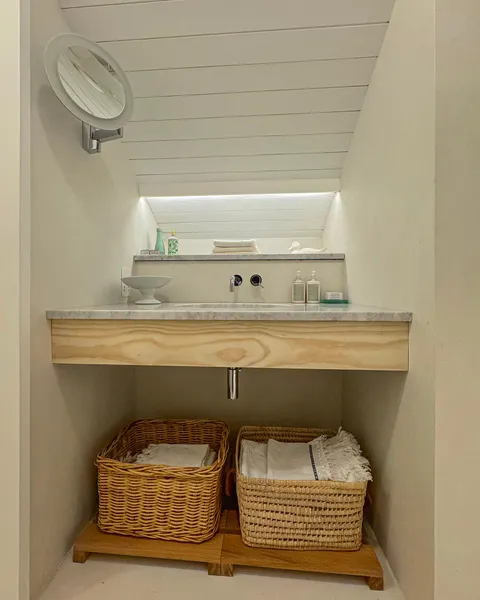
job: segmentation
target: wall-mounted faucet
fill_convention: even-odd
[[[236,287],[240,286],[243,282],[243,278],[239,275],[235,274],[231,276],[230,281],[230,292],[234,292]]]

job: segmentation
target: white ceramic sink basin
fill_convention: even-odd
[[[249,310],[255,311],[262,310],[271,310],[282,311],[280,310],[290,311],[300,306],[304,310],[304,305],[285,304],[257,303],[178,303],[180,304],[170,305],[174,308],[179,309],[206,310],[204,311],[213,310],[232,310],[232,309],[248,311]]]

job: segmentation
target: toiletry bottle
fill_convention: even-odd
[[[176,230],[172,229],[171,234],[168,238],[168,255],[177,255],[178,253],[178,239],[175,235],[175,231]]]
[[[307,304],[318,304],[320,301],[320,283],[316,277],[315,271],[313,269],[312,273],[311,278],[308,282],[307,280],[306,289],[306,293],[307,301],[306,299]]]
[[[159,252],[161,255],[165,255],[165,247],[163,235],[163,232],[161,228],[157,228],[157,235],[155,247],[155,250]]]
[[[305,304],[305,283],[301,277],[301,272],[297,270],[297,275],[295,280],[292,284],[292,303],[301,304]]]

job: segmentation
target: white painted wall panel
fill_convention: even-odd
[[[337,169],[342,167],[344,159],[346,153],[341,152],[337,153],[278,155],[236,157],[234,156],[207,158],[173,158],[167,159],[133,160],[131,162],[137,175],[188,173],[202,173],[235,172],[282,171],[288,169]]]
[[[135,159],[150,158],[222,156],[228,155],[243,156],[269,154],[281,154],[327,152],[347,151],[353,134],[325,134],[320,135],[253,137],[247,138],[170,141],[138,142],[128,144],[128,152],[130,157]]]
[[[305,220],[297,220],[292,222],[280,220],[276,221],[258,221],[241,220],[237,221],[217,221],[185,223],[176,224],[175,222],[166,223],[166,229],[174,229],[180,233],[194,237],[202,238],[221,235],[225,235],[229,238],[249,237],[262,234],[262,238],[266,236],[275,237],[291,236],[294,231],[297,235],[308,236],[312,230],[318,230],[318,227],[312,227],[312,222]],[[165,220],[161,221],[165,224]]]
[[[211,242],[215,239],[223,239],[226,237],[229,239],[256,239],[261,252],[265,252],[261,241],[266,238],[275,239],[287,239],[293,241],[299,238],[311,238],[311,230],[296,229],[291,227],[287,230],[281,231],[272,231],[268,223],[263,230],[259,228],[252,229],[249,224],[243,229],[239,227],[229,228],[227,231],[223,226],[212,230],[193,233],[175,229],[174,224],[166,224],[162,222],[166,233],[173,229],[182,239],[199,240],[208,240],[210,248],[208,254],[210,254],[212,247]],[[291,243],[285,244],[282,252],[287,253]]]
[[[136,97],[191,95],[196,94],[238,92],[269,90],[298,89],[368,85],[375,65],[375,58],[356,58],[350,59],[310,61],[290,63],[278,63],[187,68],[181,69],[165,69],[149,71],[132,71],[127,74]]]
[[[243,182],[247,188],[249,184],[260,187],[262,181],[275,185],[273,190],[265,190],[265,192],[305,192],[338,190],[340,187],[339,180],[341,169],[313,169],[290,171],[291,170],[247,172],[215,172],[188,174],[183,173],[163,175],[137,175],[137,181],[140,185],[156,187],[177,183],[180,187],[185,186],[190,189],[189,194],[197,194],[195,186],[202,187],[202,184],[218,184],[232,182],[233,185],[238,185]],[[296,180],[300,189],[290,188],[282,190],[285,184]],[[247,189],[247,190],[224,191],[216,193],[253,193],[257,190]],[[153,195],[163,193],[161,190],[153,191],[141,192],[140,195]],[[303,185],[301,180],[312,180]],[[336,184],[331,184],[332,179]],[[322,186],[318,186],[322,180]]]
[[[322,233],[332,201],[333,193],[325,194],[273,194],[266,196],[252,195],[192,197],[160,197],[147,199],[156,220],[166,231],[173,229],[183,238],[198,239],[253,237],[289,238],[300,237],[321,238]]]
[[[480,418],[478,391],[480,356],[480,320],[478,316],[480,245],[477,226],[480,222],[478,148],[480,133],[478,102],[480,91],[480,72],[478,66],[480,47],[479,25],[480,7],[478,0],[437,0],[436,5],[436,188],[435,211],[435,338],[436,342],[435,393],[435,600],[474,599],[479,595],[478,575],[480,555],[477,541],[480,533],[480,522],[476,516],[480,489],[480,471],[476,467],[478,452],[478,425]]]
[[[279,179],[259,177],[255,180],[252,176],[249,180],[241,180],[239,176],[236,180],[189,182],[161,182],[162,176],[157,176],[157,183],[150,183],[143,180],[152,178],[137,177],[139,192],[140,196],[151,196],[160,194],[171,195],[182,195],[186,196],[194,194],[202,195],[229,194],[290,193],[331,191],[340,189],[340,170],[330,170],[330,178],[318,179],[319,172],[315,172],[318,178],[305,178]]]
[[[340,186],[337,178],[340,176],[340,168],[335,169],[318,169],[270,171],[248,172],[213,172],[190,174],[183,173],[164,175],[159,174],[153,175],[137,175],[137,182],[144,184],[160,184],[181,183],[192,184],[192,186],[203,183],[218,182],[249,182],[258,184],[261,180],[283,183],[290,180],[316,180],[311,184],[307,184],[310,188],[307,190],[301,189],[297,191],[325,191],[338,190]],[[328,181],[334,180],[336,183],[332,187],[329,183],[326,189],[322,183],[321,190],[316,190],[316,186],[319,180],[324,179]],[[143,193],[140,195],[152,195],[152,193],[147,194]],[[286,190],[292,192],[297,190]],[[251,191],[243,193],[254,193]]]
[[[86,0],[79,5],[97,4],[97,8],[79,8],[66,11],[67,20],[71,28],[95,40],[115,40],[231,33],[251,31],[261,31],[388,22],[394,0],[302,0],[294,2],[290,0],[210,0],[189,0],[169,2],[146,2],[114,4],[110,1]],[[62,0],[64,6],[77,6],[80,0]]]
[[[336,190],[345,152],[348,150],[395,0],[241,0],[59,0],[71,29],[99,42],[117,58],[132,83],[136,100],[133,120],[125,128],[124,148],[132,159],[141,192],[163,193],[166,189],[181,194],[202,190],[206,193],[249,191],[291,191],[324,189],[332,179]]]
[[[282,31],[205,36],[106,42],[102,46],[115,57],[125,71],[203,66],[290,62],[325,59],[336,59],[358,57],[374,57],[378,55],[386,29],[385,23],[360,26]]]
[[[132,4],[136,4],[146,2],[154,2],[163,1],[167,2],[176,0],[59,0],[59,4],[61,8],[65,9],[74,8],[86,8],[103,6],[106,4],[113,5]]]
[[[25,337],[23,343],[31,358],[31,367],[25,374],[31,383],[30,406],[31,475],[30,516],[25,522],[30,534],[30,599],[38,600],[79,533],[90,520],[97,503],[97,489],[94,476],[93,459],[100,448],[134,416],[132,371],[128,369],[86,367],[78,369],[58,368],[52,364],[50,353],[51,340],[50,323],[44,318],[47,307],[114,303],[119,301],[121,266],[131,264],[133,253],[155,242],[155,222],[145,201],[139,202],[133,174],[121,143],[107,144],[100,155],[90,156],[80,146],[80,123],[62,106],[48,86],[43,61],[44,47],[52,37],[68,30],[57,0],[31,1],[31,50],[30,61],[31,99],[25,91],[22,100],[27,102],[31,125],[25,120],[22,125],[31,135],[31,219],[31,272],[30,277],[31,293],[22,299],[29,304],[31,344]],[[15,110],[8,100],[17,90],[18,84],[6,69],[11,65],[18,69],[13,42],[9,41],[16,31],[5,16],[2,2],[1,38],[4,45],[2,72],[11,84],[2,91],[3,116],[9,123],[2,122],[5,160],[2,164],[3,208],[13,208],[14,192],[8,181],[15,176],[12,162],[18,154],[9,131],[15,124]],[[0,311],[13,322],[14,315],[4,303],[14,299],[15,291],[2,264],[2,282],[9,291],[1,296]],[[2,488],[0,492],[2,515],[13,520],[14,516],[5,500],[8,485],[6,465],[2,464]],[[2,256],[12,267],[17,248],[1,231]],[[3,428],[11,423],[2,416],[2,441],[10,444],[3,463],[13,466],[15,450]],[[10,366],[2,354],[0,370],[2,389],[2,408],[7,405],[9,392],[2,369]],[[13,558],[14,550],[5,530],[1,527],[3,548]],[[0,576],[0,600],[14,600],[14,596],[3,589],[3,572]],[[2,347],[9,340],[1,323]],[[11,568],[9,562],[1,556],[1,567]],[[3,242],[9,246],[10,257],[3,249]],[[13,359],[14,349],[12,345],[9,349]]]
[[[208,210],[202,203],[202,211],[195,210],[171,212],[167,212],[168,206],[162,212],[161,208],[154,212],[154,217],[168,223],[176,223],[178,228],[182,225],[190,225],[193,223],[200,225],[205,224],[215,224],[227,222],[233,222],[238,223],[247,221],[260,222],[266,221],[277,222],[283,222],[287,221],[293,223],[302,221],[306,224],[304,228],[317,227],[317,223],[319,216],[324,223],[329,210],[324,210],[304,209],[300,208],[291,210],[287,209],[282,210],[268,209],[252,209],[224,210],[214,207]],[[262,206],[262,199],[256,203],[259,208]]]
[[[203,118],[230,116],[243,116],[273,114],[292,114],[318,112],[354,111],[360,110],[367,90],[367,86],[356,87],[277,91],[234,93],[230,94],[209,94],[205,95],[145,98],[136,100],[132,122],[139,121]]]
[[[331,206],[333,194],[272,194],[260,196],[252,194],[231,196],[221,195],[214,197],[204,197],[200,199],[196,196],[179,198],[175,197],[148,197],[148,203],[153,213],[157,214],[161,212],[166,213],[188,214],[194,212],[199,213],[199,205],[203,211],[219,213],[246,212],[262,212],[267,210],[274,214],[278,211],[287,212],[302,210],[308,212],[310,217],[318,213],[327,213]]]
[[[359,114],[358,110],[348,112],[300,114],[288,115],[274,115],[239,117],[229,117],[202,119],[140,122],[130,123],[125,127],[125,141],[174,140],[186,140],[199,139],[294,135],[328,133],[350,133],[354,131]]]
[[[333,251],[345,252],[349,294],[352,302],[369,305],[410,307],[414,315],[410,331],[410,371],[400,377],[377,373],[343,373],[343,424],[357,436],[371,462],[374,475],[372,520],[378,538],[407,600],[468,600],[478,597],[478,575],[470,594],[465,585],[466,579],[455,560],[466,547],[471,558],[478,549],[470,518],[465,521],[472,544],[469,548],[464,540],[455,548],[454,532],[458,532],[463,512],[478,504],[455,504],[467,479],[470,495],[475,472],[462,457],[471,456],[469,441],[473,437],[464,424],[458,430],[448,421],[445,437],[460,452],[450,456],[445,508],[450,532],[440,541],[441,547],[456,552],[436,568],[446,582],[456,581],[455,589],[444,585],[434,590],[434,520],[439,500],[434,494],[434,449],[438,426],[435,404],[435,342],[438,332],[438,302],[434,293],[435,266],[434,240],[435,146],[435,8],[433,1],[397,0],[391,22],[343,173],[341,199],[332,208],[331,228],[327,222],[325,244]],[[474,25],[467,53],[456,60],[452,69],[460,78],[448,81],[450,107],[462,114],[462,121],[471,133],[472,157],[477,152],[474,137],[480,133],[474,123],[477,113],[473,90],[468,83],[469,111],[458,105],[459,97],[456,93],[467,72],[478,76],[478,66],[473,56],[480,48],[471,42],[478,37],[478,27]],[[450,225],[462,212],[463,173],[473,173],[473,163],[468,161],[469,153],[463,147],[458,162],[450,160],[442,166],[451,185],[449,197]],[[449,232],[442,245],[455,260],[456,270],[473,280],[467,256],[458,251],[456,241]],[[465,406],[479,405],[457,385],[448,399],[453,415],[461,414]],[[466,3],[457,1],[448,20],[448,49],[455,47],[452,27],[468,21],[472,15],[452,16],[461,13]],[[442,290],[442,297],[455,307],[455,327],[459,328],[456,311],[465,307],[462,287],[454,286],[459,295]],[[442,118],[438,125],[453,147],[463,137],[457,122],[451,130]],[[447,345],[458,360],[459,350],[447,341]],[[466,33],[460,25],[456,30],[459,39]],[[478,420],[469,408],[476,432]],[[452,295],[458,295],[459,302],[452,302]],[[469,62],[468,72],[461,70]],[[462,363],[462,376],[467,373]]]

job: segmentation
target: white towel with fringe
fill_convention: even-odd
[[[354,482],[359,482],[372,481],[372,479],[369,460],[362,455],[362,451],[358,442],[354,436],[340,427],[336,436],[328,437],[322,442],[324,457],[318,459],[326,465],[329,473],[329,480],[335,481]]]
[[[208,444],[151,444],[139,454],[134,462],[137,464],[162,465],[177,467],[200,467],[212,465],[216,458],[216,453],[210,448]]]
[[[337,434],[333,437],[321,436],[308,443],[285,443],[270,439],[267,444],[261,444],[248,440],[242,440],[241,471],[244,476],[280,480],[308,481],[323,480],[351,482],[362,482],[372,480],[369,462],[362,454],[359,444],[353,435],[340,428]]]
[[[303,481],[316,480],[327,480],[329,473],[324,469],[325,465],[318,458],[322,453],[317,451],[321,446],[321,437],[309,443],[288,443],[280,442],[271,439],[268,442],[267,478],[278,480],[299,480]]]

